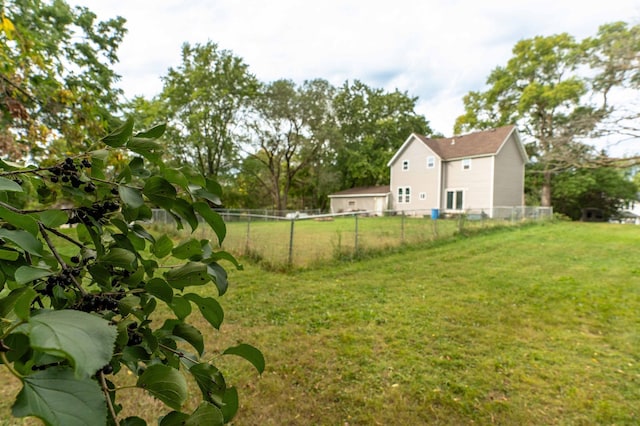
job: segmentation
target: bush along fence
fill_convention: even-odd
[[[222,248],[235,255],[252,259],[272,269],[285,269],[293,267],[306,267],[336,259],[353,259],[372,252],[408,245],[417,245],[470,231],[499,226],[517,226],[525,222],[547,220],[553,217],[551,208],[531,207],[514,207],[489,210],[469,210],[452,214],[442,214],[435,210],[386,211],[381,215],[363,211],[334,214],[314,214],[307,212],[282,212],[278,215],[260,214],[250,211],[218,210],[227,224],[227,234]],[[172,218],[160,212],[154,214],[154,222],[171,224]],[[210,239],[205,227],[198,234],[199,238]]]

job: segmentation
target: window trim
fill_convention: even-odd
[[[420,192],[419,195],[419,200],[426,200],[427,195],[426,192]]]
[[[428,156],[426,160],[426,165],[427,169],[435,168],[435,156]]]
[[[409,160],[403,160],[402,165],[402,170],[404,171],[408,171],[409,169]]]
[[[472,160],[471,158],[465,158],[464,160],[463,158],[461,162],[462,166],[462,170],[471,170]]]
[[[462,189],[446,189],[446,198],[445,200],[446,210],[453,211],[464,211],[464,200],[466,197],[466,191]]]
[[[411,202],[411,187],[409,186],[400,186],[402,187],[398,187],[396,195],[397,197],[397,203],[400,204],[410,204]]]

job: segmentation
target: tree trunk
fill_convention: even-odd
[[[541,194],[541,207],[551,207],[551,182],[552,174],[549,172],[544,172],[543,179],[542,189]]]

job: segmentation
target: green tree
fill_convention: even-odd
[[[546,37],[539,36],[519,41],[513,49],[513,56],[504,67],[498,67],[492,71],[487,80],[488,89],[483,92],[472,91],[464,97],[465,114],[456,119],[455,132],[477,129],[485,129],[515,123],[531,147],[532,160],[540,164],[539,171],[542,175],[541,206],[550,206],[552,178],[554,174],[578,165],[592,149],[580,140],[589,135],[603,116],[603,110],[585,103],[584,97],[589,89],[586,80],[575,73],[585,50],[569,34],[562,34]]]
[[[584,208],[595,208],[602,212],[604,220],[617,215],[629,201],[636,201],[638,187],[627,175],[624,171],[618,168],[609,166],[605,167],[579,168],[566,170],[553,176],[553,184],[552,201],[554,208],[554,212],[561,213],[577,221],[582,217]]]
[[[601,96],[603,106],[611,113],[599,128],[601,134],[635,138],[640,137],[640,126],[637,121],[640,116],[640,110],[637,104],[626,99],[621,102],[610,99],[621,95],[621,91],[638,97],[637,91],[640,87],[640,25],[630,26],[624,22],[616,22],[600,26],[597,36],[584,39],[582,45],[586,52],[585,63],[596,73],[592,80],[593,91]]]
[[[0,363],[23,383],[12,408],[14,417],[36,416],[48,425],[82,426],[89,425],[147,425],[140,417],[119,418],[124,402],[110,377],[127,372],[136,378],[135,387],[165,403],[169,412],[157,422],[161,425],[194,424],[218,425],[231,421],[238,407],[237,390],[227,385],[221,372],[204,357],[204,336],[212,331],[199,329],[189,323],[194,306],[213,329],[219,329],[225,315],[215,295],[222,296],[228,289],[227,275],[222,262],[241,267],[233,257],[219,248],[226,235],[225,223],[210,205],[220,203],[220,185],[190,167],[172,168],[162,162],[163,145],[157,142],[164,130],[164,124],[143,132],[133,133],[133,120],[128,120],[87,152],[51,161],[49,165],[24,167],[0,160]],[[156,235],[146,226],[152,217],[152,208],[164,210],[175,219],[179,228],[209,226],[215,238],[199,240],[189,236],[177,243],[166,234]],[[220,352],[246,358],[262,373],[265,360],[257,348],[241,343]],[[200,391],[200,403],[193,412],[184,412],[188,390],[187,375]],[[35,188],[33,205],[28,211],[12,202],[11,194],[25,192]],[[108,158],[124,151],[130,161],[115,171]],[[63,198],[71,205],[60,207],[54,201]],[[210,286],[210,290],[199,292],[195,287]],[[158,317],[159,305],[164,305],[162,315]],[[156,171],[150,174],[151,163]]]
[[[255,101],[251,118],[247,126],[247,144],[253,150],[247,153],[263,166],[265,173],[255,173],[255,177],[270,192],[275,209],[284,210],[288,208],[290,194],[304,170],[309,168],[318,158],[319,154],[330,149],[331,138],[335,128],[331,116],[332,86],[324,80],[305,81],[300,87],[290,80],[279,80],[264,86],[259,97]]]
[[[396,151],[412,132],[431,136],[432,132],[426,119],[415,111],[417,99],[397,90],[388,93],[380,89],[372,88],[357,80],[352,83],[345,82],[336,95],[334,103],[335,112],[341,136],[335,147],[337,153],[336,168],[341,174],[341,189],[362,186],[382,185],[389,183],[389,170],[387,163]]]
[[[182,48],[182,64],[176,68],[171,68],[163,79],[164,85],[158,100],[163,104],[169,127],[167,137],[171,154],[182,164],[194,166],[204,175],[214,178],[219,178],[228,173],[237,163],[239,145],[234,139],[234,129],[240,124],[243,112],[249,102],[256,94],[258,83],[242,59],[236,56],[230,51],[220,49],[214,42],[192,45],[185,43]]]
[[[117,61],[116,51],[125,34],[124,19],[120,17],[102,21],[86,7],[72,7],[62,0],[9,0],[1,3],[2,23],[0,27],[0,157],[17,159],[27,155],[46,158],[51,153],[80,150],[86,148],[87,142],[102,135],[117,111],[120,92],[113,86],[119,77],[110,66]]]

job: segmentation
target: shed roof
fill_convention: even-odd
[[[383,186],[373,186],[352,188],[348,189],[329,195],[329,197],[337,197],[360,196],[373,196],[375,195],[382,196],[386,195],[390,193],[390,185],[385,185]]]

